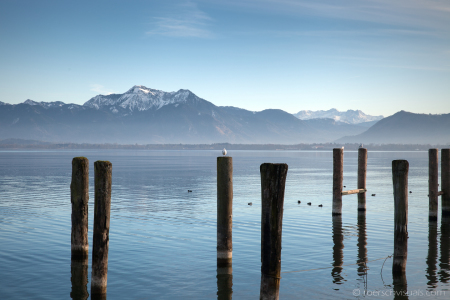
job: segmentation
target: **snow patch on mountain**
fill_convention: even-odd
[[[60,107],[64,105],[65,105],[65,103],[60,101],[50,102],[42,102],[44,101],[38,102],[28,99],[27,100],[23,102],[23,104],[27,104],[33,106],[37,105],[46,108],[46,109],[56,107]]]
[[[152,109],[158,110],[164,106],[171,104],[177,104],[189,102],[195,102],[201,99],[188,90],[180,90],[176,92],[166,92],[145,87],[141,85],[136,85],[123,94],[99,95],[92,98],[83,105],[86,106],[98,109],[105,107],[115,106],[130,110],[131,112],[136,110],[141,111]]]
[[[302,120],[317,119],[323,119],[327,118],[332,119],[336,121],[345,123],[350,124],[357,124],[367,122],[376,121],[380,120],[384,118],[382,115],[378,116],[374,116],[368,115],[359,110],[349,110],[341,112],[334,108],[326,111],[322,110],[317,111],[303,110],[293,115],[298,118]]]

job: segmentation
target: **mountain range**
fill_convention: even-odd
[[[217,106],[210,102],[197,96],[189,90],[182,89],[175,92],[166,92],[137,85],[122,94],[99,95],[92,98],[82,105],[64,103],[60,101],[54,102],[38,102],[30,100],[14,105],[0,102],[0,139],[11,138],[37,140],[51,142],[142,144],[175,143],[192,144],[203,143],[282,144],[315,143],[352,140],[365,143],[376,135],[373,128],[385,128],[377,124],[392,117],[383,119],[370,128],[381,116],[369,116],[359,111],[340,112],[335,109],[317,112],[305,111],[293,115],[279,109],[269,109],[257,112],[229,106]],[[385,126],[393,126],[394,120]]]
[[[450,145],[450,114],[416,114],[404,111],[400,111],[393,115],[380,120],[366,131],[360,134],[353,136],[347,136],[339,139],[335,142],[342,143],[366,143],[389,144],[433,144]]]
[[[69,104],[62,102],[38,102],[30,100],[15,105],[0,103],[0,139],[15,138],[39,140],[51,142],[102,143],[216,143],[220,142],[241,143],[274,143],[291,144],[305,142],[326,142],[342,136],[359,134],[366,130],[366,127],[334,121],[333,119],[321,119],[301,120],[283,110],[271,109],[255,112],[231,106],[219,107],[197,96],[189,90],[181,90],[174,92],[165,92],[136,85],[123,94],[97,95],[83,105]]]
[[[338,111],[338,110],[334,108],[326,111],[322,110],[316,111],[302,110],[293,115],[302,120],[319,119],[329,118],[335,121],[350,124],[358,124],[364,126],[369,127],[375,124],[379,120],[383,119],[383,115],[377,116],[371,116],[366,114],[359,110],[349,110],[342,112]]]

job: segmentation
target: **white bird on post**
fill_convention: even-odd
[[[225,156],[227,154],[227,150],[225,148],[222,150],[222,154]]]

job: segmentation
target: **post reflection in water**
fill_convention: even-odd
[[[232,288],[233,284],[232,267],[231,265],[227,266],[218,266],[217,269],[217,299],[220,300],[231,300],[233,291]]]
[[[405,300],[409,299],[407,287],[407,284],[406,273],[402,273],[394,275],[393,276],[393,283],[394,289],[393,287],[394,293],[394,300]]]
[[[364,289],[367,290],[367,268],[366,264],[367,260],[367,247],[366,224],[366,218],[365,211],[358,211],[358,240],[357,244],[358,250],[358,257],[357,261],[358,269],[357,267],[358,276],[362,277],[364,284]]]
[[[84,259],[75,260],[75,259],[71,260],[71,276],[72,290],[70,294],[71,299],[78,300],[84,300],[88,299],[89,295],[87,288],[88,278],[88,258]]]
[[[91,296],[91,300],[107,300],[107,294],[105,293],[101,293],[103,294],[92,294]]]
[[[432,219],[429,223],[428,247],[428,255],[426,261],[427,265],[426,273],[427,273],[426,277],[428,280],[427,284],[429,288],[436,288],[438,280],[437,279],[437,273],[436,275],[437,267],[436,268],[437,260],[438,249],[437,242],[437,221]]]
[[[344,237],[343,235],[342,220],[342,215],[332,215],[333,237],[333,244],[334,242],[333,251],[333,265],[334,267],[331,274],[333,278],[333,283],[338,284],[342,284],[343,278],[341,274],[342,270],[343,260],[343,251],[344,245],[343,241]]]
[[[441,226],[440,249],[440,267],[439,278],[441,282],[446,283],[449,281],[450,277],[449,254],[450,255],[449,241],[450,237],[450,216],[446,215],[442,215]]]

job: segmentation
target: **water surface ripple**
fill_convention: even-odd
[[[110,160],[113,166],[108,283],[108,299],[217,299],[218,278],[225,278],[220,286],[226,287],[232,282],[232,288],[225,291],[235,299],[254,299],[259,297],[260,271],[260,217],[261,209],[259,165],[264,162],[287,163],[289,168],[286,186],[282,244],[282,272],[280,299],[394,299],[394,291],[408,292],[407,299],[420,298],[419,293],[434,298],[448,298],[450,283],[449,256],[450,222],[439,218],[438,222],[428,224],[428,152],[369,152],[367,179],[367,214],[358,216],[356,195],[343,196],[343,217],[331,218],[332,151],[228,151],[234,162],[233,244],[232,277],[221,277],[216,268],[216,158],[221,151],[152,151],[83,150],[77,151],[0,151],[0,299],[67,299],[71,297],[72,287],[71,276],[88,273],[87,291],[90,291],[90,257],[86,271],[81,263],[71,265],[70,256],[71,206],[70,201],[71,161],[74,156],[86,156],[90,163],[89,240],[92,244],[93,202],[93,163],[97,160]],[[392,159],[407,159],[410,163],[409,186],[409,220],[408,261],[405,278],[393,280],[391,273],[392,259],[386,258],[393,253],[393,206],[391,164]],[[344,184],[349,189],[356,188],[357,152],[346,151],[344,155]]]

